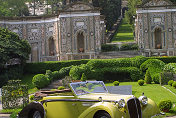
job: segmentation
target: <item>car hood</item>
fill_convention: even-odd
[[[80,99],[85,99],[98,100],[100,96],[102,99],[103,100],[115,100],[124,99],[126,101],[130,98],[135,96],[131,95],[125,95],[117,94],[103,93],[90,93],[92,94],[80,95],[77,97]]]

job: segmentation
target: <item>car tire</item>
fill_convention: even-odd
[[[38,111],[34,111],[32,117],[33,118],[42,118],[42,116],[40,112]]]
[[[94,118],[111,118],[111,116],[106,112],[99,112],[95,114]]]

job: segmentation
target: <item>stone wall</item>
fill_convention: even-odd
[[[94,7],[90,4],[85,3],[81,2],[76,2],[66,6],[64,10],[59,12],[61,13],[55,16],[37,17],[28,17],[6,18],[0,18],[0,26],[8,29],[12,31],[17,33],[21,38],[28,40],[32,48],[31,54],[28,62],[49,61],[65,60],[78,59],[84,59],[96,58],[96,56],[101,50],[101,44],[106,42],[104,37],[105,31],[105,23],[100,14],[100,10]],[[78,36],[81,32],[83,38],[79,40],[83,43],[78,43]],[[81,45],[84,47],[79,47]]]
[[[148,56],[175,56],[176,54],[176,49],[175,45],[176,35],[175,29],[176,25],[175,21],[176,15],[176,6],[174,6],[171,2],[164,0],[159,1],[157,0],[148,0],[145,2],[143,2],[143,4],[137,8],[137,17],[135,21],[136,23],[135,31],[136,41],[137,41],[140,48],[143,51],[143,55]]]

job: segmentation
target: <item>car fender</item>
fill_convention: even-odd
[[[146,106],[142,106],[142,114],[143,118],[147,118],[160,113],[160,111],[155,102],[148,98],[148,104]],[[149,115],[149,113],[150,113],[150,114]]]
[[[45,116],[45,111],[43,105],[39,102],[33,101],[35,102],[32,102],[26,106],[19,112],[18,117],[19,118],[29,118],[29,116],[33,111],[37,111],[36,110],[40,112],[43,118],[45,118],[46,114]]]
[[[112,104],[114,103],[108,102],[98,102],[100,103],[95,103],[95,104],[84,111],[79,117],[80,118],[93,118],[93,116],[94,116],[96,112],[101,111],[105,111],[110,114],[111,118],[119,118],[117,117],[121,118],[122,114],[122,112],[118,109],[117,105]]]

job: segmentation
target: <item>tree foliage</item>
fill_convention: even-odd
[[[0,8],[0,14],[1,18],[3,16],[27,16],[29,15],[29,11],[27,5],[24,3],[28,0],[0,0],[0,5],[1,3]]]
[[[134,29],[134,19],[135,21],[134,16],[136,16],[136,6],[142,3],[142,1],[140,0],[128,0],[128,6],[127,4],[128,8],[128,11],[125,12],[125,18],[127,22],[131,25],[132,25],[132,29]]]
[[[121,0],[93,0],[93,5],[96,7],[100,7],[101,9],[101,14],[105,16],[106,24],[107,29],[109,30],[113,25],[121,14]]]
[[[20,59],[22,63],[29,58],[29,56],[31,49],[29,43],[25,40],[21,40],[17,34],[10,31],[6,29],[1,29],[0,27],[0,65],[3,66],[10,61],[10,59],[16,58]]]

